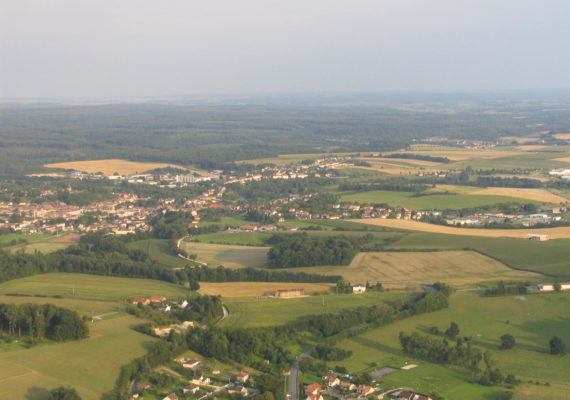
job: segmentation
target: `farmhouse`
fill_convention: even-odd
[[[357,393],[362,396],[365,397],[375,392],[374,388],[371,387],[366,385],[359,385],[357,389]]]
[[[324,375],[323,380],[328,387],[335,387],[340,385],[340,381],[338,377],[334,376],[325,376]]]
[[[303,287],[298,289],[285,289],[277,290],[275,293],[275,297],[284,298],[288,298],[304,296],[304,291]]]
[[[183,360],[180,362],[182,367],[187,369],[191,369],[194,370],[201,366],[202,364],[201,360],[193,359],[189,359],[191,360]]]
[[[249,378],[249,374],[246,372],[240,372],[236,374],[236,378],[238,382],[245,383],[246,383]]]
[[[320,384],[318,383],[314,383],[309,385],[305,388],[306,400],[324,400],[322,395],[321,393],[322,389]]]
[[[140,304],[145,305],[146,305],[150,304],[150,300],[146,298],[134,298],[133,300],[132,298],[131,304],[136,305]]]
[[[366,285],[359,283],[353,286],[352,285],[353,293],[356,294],[360,294],[365,292],[366,290]]]
[[[534,234],[528,234],[527,237],[528,240],[535,241],[547,241],[548,239],[548,235]]]
[[[356,389],[356,385],[352,383],[348,382],[341,382],[340,385],[341,388],[350,391],[355,391]]]
[[[541,292],[549,292],[554,291],[557,289],[555,287],[555,283],[541,283],[536,286],[537,289]],[[566,290],[570,290],[570,283],[565,282],[567,283],[560,283],[560,290],[564,291]]]
[[[167,300],[166,297],[162,296],[151,296],[150,298],[150,302],[155,303],[161,303],[166,301]]]
[[[199,390],[199,386],[195,384],[191,384],[183,388],[183,393],[185,394],[189,393],[196,394]]]
[[[173,394],[170,394],[162,399],[163,400],[178,400],[179,398],[175,393],[171,393]]]
[[[153,328],[153,332],[156,336],[160,337],[164,337],[168,336],[173,330],[176,333],[180,334],[187,330],[190,327],[194,326],[194,322],[192,321],[185,321],[178,324],[172,324],[167,327],[163,328]]]

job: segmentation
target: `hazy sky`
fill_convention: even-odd
[[[393,90],[420,90],[570,88],[570,0],[564,0],[171,0],[0,0],[0,97],[139,96],[178,94],[213,94],[378,91]]]

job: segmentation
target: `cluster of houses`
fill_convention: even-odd
[[[549,172],[549,174],[550,176],[560,178],[566,180],[570,180],[570,169],[560,168],[558,169],[554,169]]]
[[[133,194],[123,194],[112,200],[92,203],[86,206],[76,206],[57,201],[48,201],[41,203],[32,203],[24,202],[18,203],[0,202],[0,215],[19,215],[18,222],[0,221],[0,228],[6,228],[18,232],[31,234],[40,233],[46,233],[55,234],[69,231],[82,232],[93,232],[105,229],[118,234],[139,231],[147,231],[149,227],[146,222],[147,217],[157,210],[134,205],[137,200],[144,200]],[[95,220],[92,224],[86,225],[77,222],[78,218],[87,214],[92,215]]]
[[[569,212],[566,207],[556,207],[549,209],[545,209],[543,213],[527,214],[484,213],[478,213],[464,217],[459,217],[451,215],[446,218],[446,223],[450,225],[462,225],[480,226],[495,223],[508,223],[519,224],[526,227],[532,227],[541,224],[549,224],[561,221],[562,217],[561,214]]]
[[[402,389],[394,389],[383,392],[383,389],[379,387],[374,387],[367,385],[356,385],[351,382],[343,381],[337,376],[329,375],[323,377],[324,389],[319,382],[310,384],[305,387],[305,400],[324,400],[323,394],[331,394],[338,398],[359,400],[363,400],[372,396],[380,400],[386,399],[403,400],[433,400],[428,396],[408,390]],[[341,398],[339,392],[343,394]]]
[[[217,386],[210,378],[203,375],[199,375],[190,380],[187,385],[180,387],[171,393],[165,396],[162,400],[175,400],[192,395],[203,394],[198,399],[204,400],[207,398],[214,400],[219,400],[214,396],[226,392],[231,395],[240,394],[243,398],[259,392],[253,388],[246,388],[244,385],[249,381],[249,374],[246,372],[239,372],[232,378],[233,382],[222,386]],[[183,368],[189,368],[196,370],[203,365],[201,360],[188,360],[182,359],[177,361],[182,363]],[[133,386],[134,391],[139,393],[132,395],[132,399],[136,399],[141,398],[139,394],[147,390],[151,389],[151,385],[144,383],[140,383]],[[220,375],[220,370],[213,370],[212,375]],[[196,367],[186,367],[191,364]]]

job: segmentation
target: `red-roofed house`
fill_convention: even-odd
[[[142,304],[144,305],[148,305],[150,302],[150,300],[146,298],[135,298],[130,302],[134,305]]]
[[[162,296],[151,296],[150,298],[150,302],[157,303],[161,303],[166,301],[167,300],[166,297]]]
[[[328,387],[335,387],[339,385],[340,385],[340,381],[338,377],[334,376],[325,376],[324,375],[323,380]]]
[[[314,383],[309,385],[305,388],[305,394],[307,395],[306,400],[324,400],[322,395],[321,394],[322,389],[320,384],[318,383]]]
[[[249,378],[249,374],[246,372],[240,372],[236,374],[236,378],[239,382],[244,383],[246,383]]]
[[[361,396],[365,396],[364,397],[374,393],[375,392],[374,388],[371,387],[366,385],[359,385],[357,391]]]

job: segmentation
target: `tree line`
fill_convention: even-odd
[[[30,343],[37,343],[47,338],[58,342],[81,339],[87,337],[89,332],[88,328],[84,320],[74,311],[49,304],[40,305],[27,303],[18,305],[5,303],[0,303],[0,331],[5,340],[12,337],[27,337]]]

